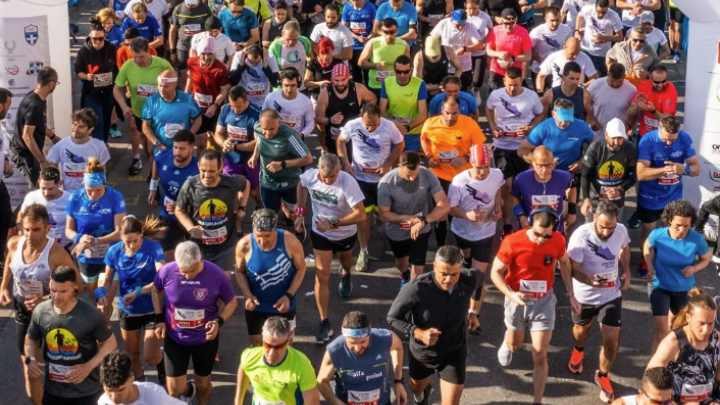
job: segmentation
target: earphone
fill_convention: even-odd
[[[532,227],[532,220],[533,216],[537,213],[544,212],[550,214],[554,221],[553,227],[553,231],[558,231],[560,225],[560,221],[557,212],[547,207],[540,207],[533,209],[528,217],[528,225]]]

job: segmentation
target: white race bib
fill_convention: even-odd
[[[174,320],[176,324],[179,328],[191,329],[192,328],[197,328],[205,324],[205,314],[204,309],[193,310],[191,309],[182,309],[176,307],[174,313]]]
[[[188,24],[184,25],[184,34],[190,36],[197,34],[201,32],[201,25],[199,24]]]
[[[536,300],[543,298],[547,295],[548,290],[547,287],[547,281],[541,280],[520,280],[520,290],[524,295],[525,299]]]
[[[453,149],[455,150],[447,151],[444,152],[440,151],[438,152],[439,160],[442,163],[448,164],[449,163],[454,159],[458,157],[459,153],[457,149]]]
[[[601,284],[599,288],[613,288],[616,286],[618,277],[618,270],[616,269],[611,272],[602,273],[598,273],[594,275],[594,281],[598,282]]]
[[[299,118],[295,116],[292,116],[284,114],[280,114],[281,122],[290,127],[293,128],[299,127]]]
[[[538,208],[540,206],[550,206],[554,208],[552,209],[557,209],[559,198],[557,195],[531,195],[531,208],[534,209]]]
[[[674,185],[679,183],[680,181],[680,176],[679,176],[675,174],[667,174],[657,179],[660,185]]]
[[[115,13],[116,20],[121,20],[125,18],[125,14],[124,11],[120,10],[116,10]]]
[[[211,95],[207,95],[198,93],[195,93],[194,97],[198,104],[201,108],[209,108],[214,103],[214,99]]]
[[[109,86],[113,84],[112,75],[112,73],[96,73],[98,74],[94,74],[94,86],[97,87],[105,87]]]
[[[366,33],[366,23],[364,22],[350,22],[350,29],[352,33],[357,34],[362,34]]]
[[[599,199],[604,200],[619,200],[622,198],[620,194],[618,196],[614,198],[610,198],[607,193],[607,189],[610,187],[603,187],[605,186],[601,187],[599,195]]]
[[[146,98],[151,96],[155,93],[157,92],[157,86],[153,85],[139,84],[137,87],[137,96],[140,97],[144,97]]]
[[[374,161],[365,161],[360,170],[364,173],[377,173],[379,170],[381,165],[380,162]]]
[[[83,178],[85,173],[86,163],[63,163],[63,167],[64,175],[69,178]]]
[[[252,82],[252,81],[247,83],[246,88],[248,96],[260,96],[264,94],[266,90],[267,86],[264,82]]]
[[[330,134],[332,139],[336,140],[339,136],[340,135],[343,128],[341,127],[330,127]]]
[[[224,227],[212,230],[206,230],[208,229],[203,230],[202,242],[207,245],[213,245],[220,244],[226,241],[228,237],[227,233],[227,229]]]
[[[68,380],[70,373],[70,367],[53,363],[48,363],[48,378],[54,381],[64,383]]]
[[[63,238],[65,234],[65,227],[55,226],[53,228],[52,226],[48,237],[51,239],[55,239],[59,244],[59,240]]]
[[[645,123],[648,128],[648,130],[651,130],[658,129],[659,125],[659,120],[651,118],[647,115],[644,115],[644,119]]]
[[[681,389],[680,400],[681,403],[696,402],[701,402],[709,398],[712,393],[713,385],[712,381],[711,383],[697,385],[683,384]]]
[[[371,391],[360,391],[348,390],[348,405],[378,405],[380,396],[380,389],[376,389]]]
[[[228,125],[227,128],[228,137],[235,142],[246,142],[248,139],[248,133],[247,128]]]
[[[163,201],[163,206],[166,211],[171,214],[175,213],[174,212],[174,210],[172,206],[175,202],[175,201],[166,196],[164,196]]]
[[[433,27],[437,25],[437,23],[445,16],[442,14],[429,14],[428,17],[429,22],[428,20],[429,25]]]
[[[84,250],[85,257],[90,259],[95,258],[104,258],[107,253],[109,249],[109,244],[99,244]]]
[[[168,139],[173,139],[176,133],[184,129],[184,124],[166,124],[164,128],[165,130],[165,138]]]
[[[523,125],[519,124],[507,124],[502,126],[504,127],[503,131],[503,137],[511,137],[515,138],[519,136],[518,134],[519,128]]]
[[[42,281],[20,279],[18,282],[20,293],[23,297],[34,296],[39,296],[43,295],[43,285]]]
[[[377,82],[381,83],[387,78],[395,75],[395,72],[392,70],[386,71],[388,70],[377,70],[376,79]]]

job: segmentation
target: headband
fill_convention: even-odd
[[[252,222],[253,230],[263,232],[271,232],[277,230],[277,218],[269,216],[253,215]]]
[[[160,84],[173,83],[178,81],[178,78],[176,77],[165,77],[167,78],[158,77],[158,83]]]
[[[368,337],[370,334],[370,327],[354,329],[346,328],[342,327],[342,333],[344,337],[353,338],[361,338]]]
[[[104,185],[106,181],[106,177],[105,173],[100,172],[96,173],[84,173],[84,183],[86,187],[96,187]]]
[[[490,148],[485,145],[475,144],[470,149],[470,162],[473,167],[483,166],[491,164],[492,156]]]

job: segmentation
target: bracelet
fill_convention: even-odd
[[[685,167],[685,171],[684,175],[690,176],[691,174],[691,168],[686,162]]]
[[[218,316],[218,317],[215,321],[218,325],[219,329],[220,328],[224,325],[225,322],[224,319],[220,316]]]
[[[135,289],[135,291],[139,297],[140,296],[144,294],[142,292],[142,288],[141,286],[137,286]]]
[[[404,378],[402,377],[398,379],[396,379],[398,378],[394,379],[394,383],[397,384],[404,384]]]
[[[152,191],[157,191],[159,182],[159,180],[153,179],[150,180],[149,190]]]
[[[301,217],[306,215],[306,207],[297,206],[295,211],[296,215]]]
[[[577,206],[576,203],[570,202],[568,202],[568,214],[571,215],[576,215],[577,210]]]
[[[526,216],[523,206],[520,204],[518,204],[513,207],[513,213],[515,216],[519,218],[523,216]]]

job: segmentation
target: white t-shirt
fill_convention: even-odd
[[[355,171],[355,178],[360,181],[371,183],[378,183],[383,176],[376,172],[383,164],[385,164],[391,153],[391,145],[405,141],[394,123],[384,118],[380,118],[380,125],[376,128],[374,132],[368,132],[363,125],[362,118],[360,117],[348,122],[343,128],[339,137],[346,141],[352,141],[352,151],[353,167]]]
[[[132,384],[136,385],[139,390],[140,395],[138,400],[130,404],[122,404],[125,405],[186,405],[186,403],[169,395],[164,389],[155,383],[147,382],[135,382]],[[98,399],[98,405],[118,405],[111,401],[105,393]]]
[[[633,27],[639,25],[640,17],[631,15],[632,9],[622,9],[622,22],[625,27]],[[626,0],[624,1],[630,5],[638,4],[639,3],[643,5],[648,5],[652,4],[653,0]]]
[[[481,41],[481,37],[478,31],[466,23],[462,31],[457,30],[452,23],[451,18],[444,18],[438,22],[431,32],[430,35],[440,38],[442,45],[452,47],[457,54],[461,50],[463,46],[470,46]],[[466,52],[461,55],[458,55],[463,71],[472,71],[471,53]],[[449,64],[448,67],[448,73],[451,74],[455,72],[455,68]]]
[[[584,6],[589,5],[595,5],[597,0],[565,0],[561,9],[561,11],[567,11],[567,24],[572,30],[576,30],[576,20],[578,15],[581,11]]]
[[[269,93],[263,102],[262,109],[271,109],[275,110],[279,113],[282,123],[286,124],[298,132],[304,135],[310,134],[314,128],[314,119],[315,113],[310,99],[302,93],[298,92],[296,98],[292,100],[285,99],[282,94],[282,88]]]
[[[150,14],[157,20],[159,24],[162,24],[162,16],[170,12],[170,10],[166,1],[167,0],[152,0],[152,3],[144,2]],[[124,10],[125,15],[129,17],[132,16],[132,9],[135,3],[139,3],[144,1],[142,0],[129,0]]]
[[[582,10],[580,14],[585,21],[585,28],[584,35],[581,42],[581,46],[582,50],[594,56],[605,56],[612,46],[611,42],[593,44],[592,40],[596,34],[605,35],[612,35],[616,32],[621,32],[623,27],[622,23],[618,14],[614,10],[609,10],[601,20],[597,15],[596,7],[592,6],[585,6]]]
[[[480,10],[478,16],[473,16],[475,17],[468,16],[467,23],[472,25],[477,31],[480,37],[484,42],[490,30],[493,26],[493,22],[490,16],[486,13]],[[484,48],[477,51],[472,52],[471,56],[481,56],[486,54]]]
[[[660,52],[658,51],[660,47],[668,43],[668,41],[666,37],[662,31],[658,29],[653,27],[653,29],[648,35],[646,32],[646,42],[659,54]],[[626,38],[630,38],[629,37],[632,31],[628,30],[626,34]]]
[[[603,305],[621,296],[620,288],[621,284],[619,270],[619,259],[621,250],[630,244],[630,240],[626,227],[619,222],[615,230],[608,240],[603,241],[598,238],[594,229],[595,221],[581,226],[573,232],[567,250],[568,257],[573,261],[581,264],[581,270],[591,278],[597,281],[601,279],[607,280],[603,287],[595,287],[585,284],[573,279],[575,297],[581,304],[596,305]]]
[[[46,158],[52,163],[60,166],[60,170],[62,174],[63,185],[63,189],[71,193],[83,187],[83,180],[88,158],[93,157],[98,158],[103,166],[110,160],[110,156],[107,147],[102,141],[92,138],[87,142],[83,144],[77,144],[73,142],[72,137],[69,136],[64,138],[56,144],[52,146]]]
[[[345,47],[353,47],[354,43],[350,30],[347,26],[340,24],[334,29],[329,29],[326,23],[322,23],[315,26],[312,31],[310,36],[310,40],[315,43],[318,43],[322,37],[327,37],[331,39],[334,45],[333,57],[340,55]]]
[[[635,87],[627,81],[624,81],[622,86],[617,89],[610,87],[607,81],[607,76],[594,81],[586,89],[592,98],[592,108],[593,114],[598,121],[601,127],[600,131],[596,131],[596,137],[604,134],[606,124],[614,118],[619,118],[623,123],[628,121],[627,111],[637,91]]]
[[[259,62],[257,66],[253,66],[246,60],[245,64],[248,67],[242,75],[238,84],[246,89],[249,100],[258,105],[263,105],[266,97],[272,90],[271,84],[262,69],[262,61]],[[238,52],[232,63],[230,70],[231,72],[238,69],[243,58],[244,50]],[[274,55],[268,53],[268,66],[274,74],[278,72],[278,64]]]
[[[234,46],[230,38],[226,35],[220,32],[216,38],[215,36],[214,45],[214,54],[217,59],[224,63],[227,63],[235,52]],[[197,52],[200,41],[211,35],[206,31],[193,35],[191,42],[191,49]]]
[[[547,76],[552,74],[553,79],[552,84],[553,87],[558,86],[562,84],[562,74],[564,67],[568,60],[563,49],[549,55],[540,66],[540,71],[538,72]],[[580,83],[584,83],[586,81],[586,77],[595,75],[597,72],[591,60],[587,54],[580,52],[574,61],[580,65],[581,71]]]
[[[552,53],[562,49],[566,40],[573,35],[574,30],[564,24],[560,24],[555,31],[551,31],[547,26],[547,24],[543,24],[532,29],[529,35],[532,41],[534,50],[540,57],[544,59]],[[533,73],[538,73],[540,64],[537,61],[533,60],[532,69]]]
[[[71,241],[65,236],[66,222],[66,210],[67,202],[72,193],[63,189],[61,196],[51,201],[46,200],[43,196],[41,190],[34,190],[26,194],[21,206],[21,212],[29,206],[33,204],[38,204],[46,207],[49,215],[51,230],[48,237],[55,240],[63,246],[68,246]]]
[[[448,191],[448,199],[451,207],[458,207],[466,211],[478,209],[484,212],[483,222],[475,222],[462,218],[453,218],[450,230],[463,238],[474,242],[491,237],[496,233],[497,224],[492,219],[495,209],[495,199],[497,192],[504,183],[504,177],[502,171],[498,169],[491,169],[487,178],[483,180],[475,180],[470,176],[471,169],[462,172],[454,177]]]
[[[328,185],[322,182],[318,177],[319,169],[315,168],[307,171],[300,176],[301,185],[308,189],[308,195],[312,203],[313,216],[312,221],[312,230],[330,240],[337,241],[349,238],[357,233],[357,225],[340,226],[335,229],[331,229],[326,232],[320,232],[317,228],[316,223],[322,220],[342,218],[352,213],[352,207],[363,201],[365,197],[356,180],[348,172],[340,171],[335,183]]]
[[[524,88],[522,93],[514,97],[510,96],[503,87],[492,92],[489,96],[486,103],[488,110],[495,111],[497,126],[503,131],[505,136],[493,139],[493,144],[495,148],[510,150],[517,150],[523,139],[516,135],[519,126],[528,126],[536,116],[542,113],[543,107],[539,97],[536,93]]]

